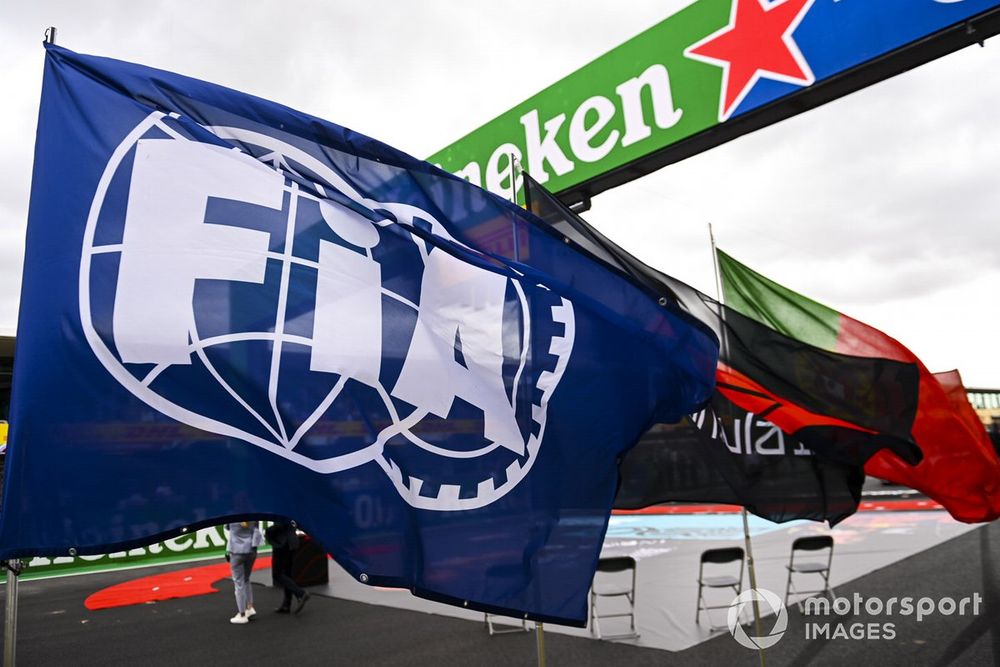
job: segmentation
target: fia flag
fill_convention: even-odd
[[[711,393],[719,343],[710,330],[550,235],[525,211],[431,165],[353,131],[271,102],[188,77],[48,46],[35,158],[12,404],[12,438],[0,524],[0,557],[102,553],[178,536],[196,527],[243,518],[291,517],[361,583],[408,588],[418,595],[468,607],[581,625],[617,482],[616,461],[653,421],[674,420],[701,407]]]

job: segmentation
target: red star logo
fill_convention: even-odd
[[[727,120],[760,78],[764,77],[779,81],[810,86],[816,79],[793,39],[792,34],[815,0],[732,0],[731,16],[728,25],[687,48],[684,54],[690,58],[723,67],[723,81],[720,99],[719,121]]]

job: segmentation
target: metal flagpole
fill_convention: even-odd
[[[513,153],[511,153],[509,158],[510,162],[510,168],[511,174],[510,178],[511,202],[518,206],[517,197],[516,170],[518,169],[517,159]]]
[[[742,506],[741,511],[750,585],[753,592],[752,605],[756,636],[762,636],[760,609],[756,591],[757,589],[756,576],[748,518],[748,514],[746,508]],[[724,304],[724,298],[717,256],[717,251],[711,222],[708,226],[710,238],[717,295],[717,299],[720,304]],[[759,659],[761,667],[766,667],[765,650],[758,646]],[[721,340],[720,344],[725,345],[725,340]]]
[[[544,640],[544,631],[542,622],[536,622],[536,639],[537,663],[539,667],[546,667],[546,658]]]
[[[510,156],[511,184],[511,202],[517,206],[517,186],[516,182],[517,170],[520,166],[513,152]],[[515,222],[512,227],[512,234],[513,244],[512,256],[515,261],[520,262],[519,251],[519,239],[517,223]],[[527,208],[527,194],[526,201],[524,208]]]
[[[544,627],[542,622],[536,622],[535,626],[537,661],[538,667],[546,667],[546,659],[544,643]],[[518,169],[523,170],[514,154],[510,154],[511,180],[511,188],[512,202],[518,206],[516,178]],[[516,222],[512,230],[514,247],[512,255],[515,261],[520,261],[519,256],[519,240]],[[525,196],[525,203],[523,208],[528,209],[529,205],[528,195],[526,189]]]
[[[18,595],[18,579],[23,567],[23,562],[17,558],[0,562],[6,571],[4,634],[3,667],[15,667],[16,661],[16,654]],[[57,30],[55,26],[51,26],[44,31],[44,43],[55,44]]]
[[[6,573],[5,628],[4,633],[4,667],[15,667],[17,613],[18,589],[18,579],[22,566],[21,561],[15,559],[4,562]]]
[[[753,591],[752,606],[754,617],[756,636],[759,637],[763,636],[761,625],[759,602],[757,595],[757,589],[754,560],[752,553],[751,539],[749,530],[747,509],[744,506],[741,511],[743,524],[744,534],[748,563],[748,569],[751,588]],[[761,667],[766,667],[765,651],[762,647],[758,646],[758,650]]]

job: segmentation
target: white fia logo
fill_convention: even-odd
[[[238,128],[208,128],[221,138],[268,148],[281,164],[285,156],[299,162],[365,209],[387,211],[393,218],[375,223],[343,205],[303,191],[280,172],[239,151],[189,140],[169,124],[162,114],[153,113],[130,133],[112,156],[99,185],[88,222],[81,265],[80,303],[85,332],[92,349],[112,375],[135,395],[164,414],[201,429],[249,442],[319,472],[338,472],[372,461],[381,465],[403,497],[413,506],[445,510],[474,508],[497,500],[524,478],[533,463],[544,432],[546,407],[571,354],[574,331],[571,303],[551,308],[553,320],[564,324],[565,334],[551,340],[551,351],[560,362],[537,379],[541,397],[531,416],[542,427],[524,439],[503,379],[503,327],[508,278],[461,261],[446,252],[422,250],[421,303],[413,304],[383,288],[380,266],[371,253],[381,240],[377,226],[413,226],[416,218],[430,222],[434,234],[452,240],[443,226],[425,211],[407,205],[366,200],[332,170],[302,150],[268,136]],[[275,331],[259,333],[272,343],[274,351],[269,396],[278,428],[272,428],[262,414],[253,413],[273,436],[265,439],[198,411],[196,404],[179,405],[154,392],[150,385],[164,369],[207,361],[203,351],[211,345],[239,340],[240,334],[199,341],[194,300],[196,281],[208,279],[263,285],[269,259],[282,262],[282,279]],[[309,371],[340,376],[337,393],[348,377],[377,390],[395,422],[360,450],[318,461],[299,454],[295,448],[336,397],[333,392],[296,431],[286,431],[279,417],[277,372],[283,344],[309,345]],[[387,440],[398,434],[438,455],[468,458],[478,452],[451,452],[424,442],[410,430],[426,414],[446,418],[457,397],[483,410],[483,437],[492,443],[478,454],[501,447],[528,460],[508,466],[505,481],[482,479],[474,497],[459,498],[459,488],[445,484],[434,498],[420,495],[421,480],[405,474],[383,451]],[[401,372],[392,387],[381,386],[383,295],[399,299],[416,310],[417,322]],[[282,211],[286,194],[290,195],[287,231],[280,253],[271,249],[271,233],[239,226],[239,220],[205,222],[207,204],[211,197]],[[106,253],[119,253],[118,274],[113,307],[113,353],[94,327],[89,300],[93,257]],[[309,340],[283,331],[290,267],[295,263],[310,265],[317,275],[313,333]],[[321,239],[317,261],[292,256],[296,202],[304,197],[317,202],[323,221],[339,236],[366,254]],[[95,233],[111,180],[129,152],[134,153],[121,244],[95,245]],[[525,371],[530,329],[526,296],[518,281],[511,281],[520,299],[523,343],[517,378]],[[397,416],[389,395],[418,408],[410,416]],[[140,379],[125,365],[152,364],[154,370]],[[170,138],[144,138],[152,127],[168,134]],[[460,338],[463,364],[455,359],[453,343]],[[232,396],[251,412],[253,407],[227,386]]]

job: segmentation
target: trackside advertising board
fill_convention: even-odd
[[[678,0],[665,6],[675,10],[665,19],[427,159],[491,191],[511,197],[511,156],[545,187],[570,202],[579,201],[684,158],[849,93],[1000,32],[1000,0]]]
[[[21,579],[35,579],[158,565],[208,559],[221,559],[225,556],[228,532],[223,525],[202,528],[170,539],[127,550],[104,554],[45,557],[38,557],[23,560],[25,567]],[[260,547],[260,553],[269,553],[271,549],[266,543]],[[265,528],[273,522],[261,522],[261,530]]]

